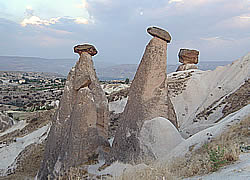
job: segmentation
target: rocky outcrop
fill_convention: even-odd
[[[7,115],[3,113],[0,112],[0,132],[1,132],[12,126],[14,124],[14,120]]]
[[[140,135],[141,148],[142,148],[144,152],[151,153],[152,153],[155,158],[160,158],[167,155],[167,154],[179,144],[185,140],[183,139],[178,131],[171,122],[166,119],[161,117],[157,117],[144,123],[141,130]]]
[[[86,52],[92,56],[96,55],[98,51],[96,49],[93,45],[85,44],[81,45],[78,45],[74,47],[74,52],[79,54],[81,57],[81,53],[83,52]]]
[[[109,144],[107,140],[108,130],[108,103],[104,93],[98,81],[93,65],[91,55],[92,53],[81,51],[81,55],[74,68],[72,68],[68,75],[63,95],[60,102],[59,107],[54,116],[53,123],[49,134],[47,143],[46,145],[44,158],[38,175],[38,179],[46,179],[48,176],[53,178],[59,175],[62,171],[74,166],[82,165],[96,158],[100,153],[109,150]]]
[[[191,69],[198,69],[198,67],[194,64],[183,64],[179,66],[178,67],[176,71],[183,71]]]
[[[179,62],[183,63],[184,64],[196,64],[198,63],[198,59],[199,51],[195,50],[185,49],[180,49],[178,56],[179,56]]]
[[[154,37],[157,37],[163,40],[167,41],[167,43],[170,43],[171,39],[171,37],[168,32],[160,28],[156,27],[149,27],[147,30],[148,33]]]
[[[198,68],[195,64],[199,63],[198,62],[198,59],[199,51],[195,50],[185,49],[180,49],[178,56],[179,56],[179,62],[184,64],[180,65],[176,71],[183,71],[191,69],[198,69]]]
[[[211,126],[225,116],[249,104],[249,93],[250,61],[250,52],[247,55],[225,66],[218,66],[214,71],[186,71],[168,74],[169,90],[169,95],[175,108],[178,119],[179,129],[183,137],[187,138],[204,129]]]
[[[177,128],[177,122],[174,108],[167,94],[166,62],[167,54],[167,41],[161,39],[157,37],[154,37],[147,46],[142,59],[130,88],[128,100],[124,111],[121,117],[121,123],[118,129],[114,140],[113,147],[112,151],[115,158],[121,161],[126,162],[137,162],[142,159],[149,158],[155,158],[153,154],[149,154],[149,152],[144,152],[141,147],[139,138],[141,129],[145,121],[147,121],[160,116],[169,119]]]

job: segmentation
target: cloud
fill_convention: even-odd
[[[59,36],[59,37],[63,35],[63,36],[68,35],[72,35],[72,32],[67,31],[65,30],[55,29],[48,27],[44,27],[40,26],[39,29],[41,33],[42,30],[44,34],[52,34],[54,36]]]
[[[249,30],[250,26],[250,14],[241,14],[241,15],[230,17],[232,18],[229,18],[217,23],[216,26],[216,27],[226,29],[226,28],[235,29],[244,29]]]
[[[62,46],[62,44],[72,44],[73,40],[68,39],[58,38],[52,36],[44,35],[40,35],[42,36],[37,36],[33,38],[32,39],[39,43],[40,46],[43,47],[47,48],[49,47]]]
[[[1,45],[0,52],[1,55],[6,55],[29,56],[37,56],[50,58],[57,57],[65,58],[66,57],[71,57],[75,54],[72,53],[72,48],[77,42],[77,37],[72,32],[68,32],[65,30],[54,29],[55,27],[51,28],[52,26],[32,26],[28,28],[23,28],[16,22],[0,18],[0,32],[1,36],[0,47]],[[53,26],[57,26],[56,24]]]
[[[70,9],[74,8],[72,9],[78,8],[83,9],[81,14],[83,15],[76,16],[77,13],[72,13],[75,11],[69,10],[70,11],[65,11],[65,13],[62,17],[61,15],[52,17],[48,15],[44,15],[44,11],[42,14],[40,9],[39,11],[39,15],[36,14],[32,6],[28,4],[25,8],[25,13],[26,17],[25,18],[21,20],[20,25],[24,27],[29,26],[27,25],[36,26],[47,26],[54,25],[58,23],[62,24],[65,23],[70,23],[72,22],[76,24],[85,24],[94,23],[93,17],[89,16],[87,9],[88,8],[88,4],[86,0],[81,0],[79,4],[76,4],[72,3],[71,7],[67,8]],[[62,3],[61,6],[64,7],[69,4]],[[51,9],[49,9],[47,14],[50,14]],[[54,14],[59,14],[57,13],[61,11],[55,11],[56,13]],[[108,0],[102,0],[101,1],[105,2]],[[67,12],[72,12],[68,15]],[[74,10],[78,12],[80,10]],[[78,0],[73,0],[76,1],[80,1]],[[42,10],[45,11],[46,13],[46,10]],[[54,4],[57,2],[53,3]],[[37,5],[36,8],[37,10]]]
[[[217,37],[212,37],[200,38],[202,40],[208,41],[212,41],[220,39],[220,37],[216,36]]]
[[[78,18],[73,18],[75,23],[80,24],[87,24],[90,22],[86,19],[81,17],[76,17]]]
[[[239,16],[240,19],[250,19],[250,16]]]
[[[61,18],[62,17],[52,18],[48,20],[43,20],[36,16],[32,16],[28,18],[25,18],[20,24],[24,27],[30,24],[31,25],[46,25],[46,26],[57,23]]]
[[[210,3],[214,3],[222,1],[226,1],[224,0],[170,0],[169,3],[169,4],[174,3],[182,3],[186,5],[204,5]]]
[[[174,3],[184,2],[182,1],[184,0],[170,0],[169,3],[169,4]]]
[[[34,11],[31,6],[26,6],[26,8],[25,12],[27,15],[27,16],[31,17],[29,16],[34,16]]]
[[[87,18],[81,17],[80,16],[76,17],[66,16],[67,17],[60,16],[47,19],[44,19],[36,15],[33,14],[35,14],[33,8],[30,6],[26,6],[25,14],[29,17],[24,18],[20,23],[22,27],[23,26],[24,27],[28,25],[41,26],[46,26],[53,25],[57,23],[61,22],[62,18],[64,20],[64,24],[68,19],[68,22],[72,22],[72,21],[77,24],[85,24],[94,23],[94,21],[92,20],[88,20]],[[82,8],[86,9],[88,6],[88,2],[87,4],[86,0],[82,0],[81,3],[76,5],[76,8]]]
[[[84,18],[80,17],[72,18],[74,17],[60,17],[52,18],[48,20],[43,20],[40,18],[36,16],[32,16],[28,18],[26,18],[19,24],[24,27],[28,25],[34,25],[38,26],[43,25],[47,26],[55,24],[60,22],[60,20],[69,20],[69,22],[72,21],[77,24],[89,24],[90,21]],[[92,20],[91,22],[93,22]]]
[[[90,43],[95,45],[100,53],[95,58],[104,61],[111,61],[119,63],[138,63],[141,57],[146,44],[150,40],[151,36],[146,33],[147,26],[158,26],[168,30],[172,37],[172,41],[169,45],[168,52],[168,62],[177,63],[177,53],[180,48],[193,48],[198,49],[206,60],[231,60],[242,55],[249,50],[250,43],[249,38],[249,21],[250,13],[249,0],[156,0],[156,2],[149,0],[138,1],[130,0],[83,0],[63,1],[59,0],[27,1],[13,0],[11,1],[3,1],[6,8],[1,7],[0,2],[0,16],[18,23],[11,26],[4,21],[0,26],[0,31],[2,35],[0,38],[0,45],[5,48],[0,50],[0,52],[19,55],[32,53],[37,56],[71,57],[72,53],[72,47],[78,43]],[[2,15],[3,12],[11,14],[9,15]],[[129,53],[123,50],[129,48]],[[53,53],[60,50],[60,54]],[[12,7],[18,7],[17,11]],[[14,48],[12,44],[17,44]],[[29,2],[30,8],[26,3]],[[50,41],[49,45],[45,43]],[[42,40],[46,38],[46,42]]]
[[[83,9],[87,9],[88,8],[88,4],[86,0],[82,0],[80,4],[76,4],[75,7],[78,8]]]

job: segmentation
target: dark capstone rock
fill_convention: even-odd
[[[170,43],[171,39],[171,38],[170,34],[166,31],[160,28],[156,27],[149,27],[147,30],[147,32],[151,35],[155,37],[157,37],[163,40],[167,41],[167,43]]]
[[[80,56],[82,52],[86,52],[92,56],[96,55],[98,51],[96,49],[93,45],[88,44],[84,44],[82,45],[78,45],[74,47],[74,52],[79,54]]]
[[[184,64],[196,64],[198,63],[198,59],[199,51],[195,50],[185,49],[180,49],[178,56],[179,56],[179,62],[183,63]]]

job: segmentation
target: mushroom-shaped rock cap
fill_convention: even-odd
[[[96,55],[98,51],[96,49],[93,45],[88,44],[84,44],[82,45],[78,45],[74,47],[74,52],[79,54],[81,57],[81,53],[83,52],[86,52],[92,56]]]
[[[151,35],[155,37],[157,37],[163,40],[167,41],[167,43],[170,43],[171,39],[171,37],[169,33],[163,29],[156,27],[149,27],[147,30],[147,32]]]
[[[178,56],[179,56],[179,62],[183,63],[184,64],[197,64],[198,62],[199,51],[195,50],[187,49],[180,49]]]

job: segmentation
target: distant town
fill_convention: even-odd
[[[62,95],[63,91],[66,81],[66,77],[57,74],[38,72],[32,72],[10,71],[0,71],[0,111],[21,111],[32,112],[40,110],[48,110],[52,109],[57,106]],[[120,84],[129,83],[129,78],[122,80],[101,81],[102,84]]]
[[[59,77],[55,75],[47,73],[27,72],[8,71],[0,71],[0,111],[8,111],[12,110],[17,111],[28,111],[45,110],[52,109],[56,104],[59,100],[62,95],[64,86],[66,81],[66,77]]]

